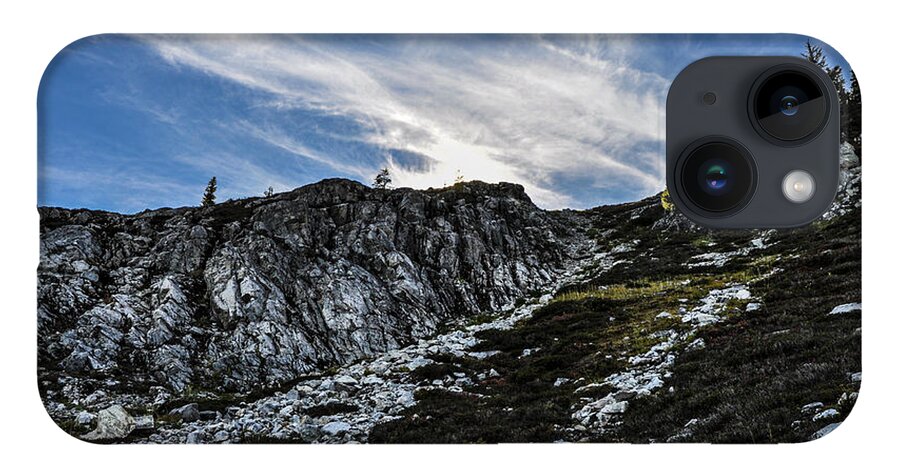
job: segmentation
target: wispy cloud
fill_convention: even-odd
[[[114,104],[145,114],[162,123],[170,125],[177,125],[181,115],[176,107],[166,107],[154,100],[142,97],[142,92],[130,84],[124,92],[121,87],[115,88],[109,88],[100,94],[101,98]]]
[[[106,208],[102,205],[112,202],[116,203],[118,212],[136,212],[148,208],[191,205],[199,203],[198,187],[174,181],[163,174],[153,174],[142,172],[138,174],[125,170],[104,169],[100,170],[79,170],[58,166],[42,166],[39,171],[39,192],[44,196],[38,200],[42,203],[52,203],[62,206],[72,206],[94,208]],[[74,195],[78,197],[79,203],[68,203]]]
[[[492,37],[319,37],[315,36],[167,37],[141,37],[172,66],[189,68],[264,93],[257,106],[279,111],[305,111],[352,120],[363,131],[356,139],[373,146],[380,155],[367,163],[306,143],[309,135],[300,135],[278,123],[256,124],[237,118],[228,126],[303,159],[329,166],[336,172],[361,178],[382,164],[392,169],[396,185],[418,187],[443,186],[460,174],[469,179],[521,182],[539,205],[553,208],[591,205],[566,188],[567,178],[589,175],[601,177],[599,192],[613,184],[619,189],[631,190],[635,197],[661,190],[665,178],[658,145],[661,135],[662,96],[668,80],[628,64],[630,46],[626,38]],[[408,151],[431,159],[426,166],[411,167],[395,159],[390,151]]]
[[[287,132],[270,124],[264,125],[258,125],[246,120],[238,120],[231,124],[232,129],[236,132],[242,133],[267,144],[273,146],[300,158],[313,161],[326,166],[333,170],[347,174],[355,178],[363,179],[371,176],[375,173],[376,169],[372,167],[363,167],[344,162],[334,157],[329,157],[305,145],[295,137],[291,137]]]

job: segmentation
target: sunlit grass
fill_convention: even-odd
[[[627,284],[619,284],[567,291],[555,297],[552,301],[577,301],[591,298],[611,300],[627,300],[657,296],[689,285],[691,281],[683,280],[659,280],[657,281],[643,281]]]

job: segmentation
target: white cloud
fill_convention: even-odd
[[[595,176],[601,188],[633,189],[636,198],[661,190],[664,182],[663,158],[645,151],[662,138],[661,115],[666,79],[633,68],[627,63],[632,47],[626,38],[572,37],[351,37],[243,36],[144,37],[172,66],[193,68],[271,95],[261,106],[277,109],[301,108],[351,118],[369,132],[359,139],[385,150],[379,161],[392,169],[395,185],[421,188],[451,183],[459,173],[467,179],[520,182],[539,205],[552,208],[582,205],[565,186],[566,178]],[[359,164],[312,149],[290,133],[271,124],[263,125],[235,124],[254,137],[305,159],[327,164],[336,171],[363,179],[380,164]],[[389,150],[406,150],[432,158],[429,168],[409,168],[391,159]],[[634,152],[643,143],[643,153]]]

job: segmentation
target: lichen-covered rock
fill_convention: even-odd
[[[123,438],[129,435],[135,428],[135,422],[131,415],[121,405],[116,405],[100,411],[97,416],[97,427],[92,431],[80,437],[86,440],[91,441],[113,440]]]

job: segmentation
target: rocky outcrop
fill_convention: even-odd
[[[210,207],[154,210],[131,215],[53,208],[41,208],[41,259],[39,269],[39,361],[45,372],[64,371],[65,375],[116,382],[111,386],[155,388],[176,394],[199,388],[241,392],[290,381],[300,375],[396,349],[435,332],[439,325],[455,318],[509,307],[518,299],[553,282],[567,258],[567,250],[578,232],[574,214],[546,212],[535,207],[519,185],[470,182],[439,190],[375,190],[349,180],[328,180],[273,197],[232,201]],[[67,400],[86,398],[92,389],[69,382]]]

